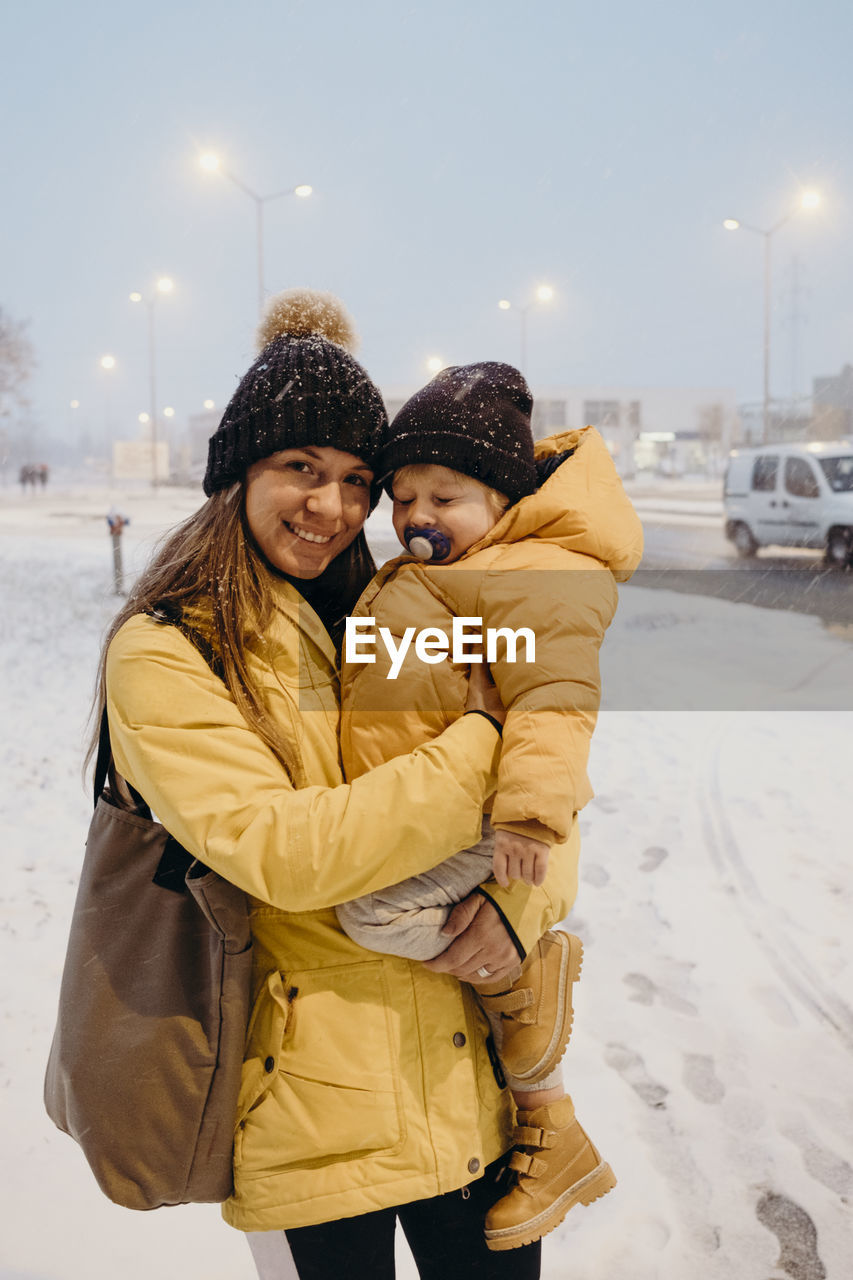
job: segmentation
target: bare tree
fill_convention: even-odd
[[[28,419],[29,401],[25,391],[36,362],[32,344],[26,332],[27,322],[13,320],[0,306],[0,476],[5,484],[6,471],[11,456],[14,452],[12,426],[13,422],[20,424],[22,418]]]
[[[14,320],[0,306],[0,424],[5,425],[15,415],[28,409],[29,403],[26,394],[26,387],[35,365],[35,357],[32,344],[26,332],[27,322]]]

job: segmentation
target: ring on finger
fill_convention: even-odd
[[[477,975],[482,978],[488,978],[492,976],[491,971],[487,968],[483,966],[477,969]]]

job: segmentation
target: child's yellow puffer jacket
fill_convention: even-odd
[[[448,565],[429,565],[405,555],[384,566],[360,600],[354,614],[389,629],[398,645],[407,627],[439,629],[450,637],[453,617],[483,618],[483,628],[530,628],[535,636],[535,661],[526,662],[523,642],[510,662],[508,648],[500,641],[491,668],[507,711],[498,787],[492,810],[492,824],[562,844],[568,838],[574,815],[592,796],[586,770],[590,740],[600,703],[599,647],[617,606],[616,582],[628,580],[642,556],[642,529],[599,432],[589,427],[553,436],[537,445],[537,460],[575,449],[536,492],[511,507],[496,526],[460,559]],[[347,663],[343,669],[341,746],[346,777],[352,778],[436,736],[464,711],[465,673],[448,660],[427,664],[410,647],[396,680],[388,678],[392,662],[382,641],[360,652],[376,654],[374,664]]]

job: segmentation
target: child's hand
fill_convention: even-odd
[[[519,879],[530,885],[542,885],[547,871],[549,855],[549,846],[539,840],[498,828],[495,834],[495,847],[493,859],[493,874],[498,883],[503,887],[507,887],[511,880]]]

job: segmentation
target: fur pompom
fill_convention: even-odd
[[[333,293],[304,289],[290,289],[270,298],[257,332],[257,345],[260,352],[271,341],[282,335],[301,337],[316,334],[336,344],[351,353],[357,348],[358,340],[353,323],[340,300]]]

